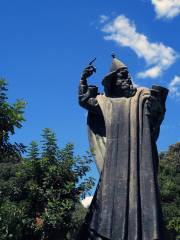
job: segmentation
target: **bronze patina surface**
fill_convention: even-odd
[[[163,240],[163,228],[158,186],[157,179],[158,157],[156,143],[159,133],[160,126],[164,117],[165,111],[165,101],[169,90],[160,86],[152,86],[152,89],[134,87],[127,67],[113,55],[112,66],[109,73],[103,78],[104,93],[99,95],[97,86],[88,86],[87,82],[87,78],[91,76],[95,70],[91,63],[83,72],[80,80],[79,91],[79,105],[88,110],[88,119],[87,121],[90,146],[92,151],[95,155],[96,162],[100,173],[100,178],[90,209],[78,238],[83,240],[90,239],[131,240]]]

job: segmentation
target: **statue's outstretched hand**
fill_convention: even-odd
[[[86,78],[90,77],[93,73],[94,72],[96,71],[95,67],[91,65],[87,67],[83,70],[81,77],[82,78],[86,79]]]
[[[155,90],[151,90],[151,94],[148,96],[147,97],[146,104],[149,115],[150,113],[152,114],[160,111],[161,107],[159,96],[157,95],[157,91]]]

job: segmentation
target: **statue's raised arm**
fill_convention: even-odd
[[[87,80],[96,70],[94,66],[92,64],[92,62],[91,62],[88,67],[85,68],[82,73],[79,85],[79,92],[78,97],[80,106],[86,109],[87,110],[98,114],[100,111],[99,105],[96,99],[96,98],[98,94],[98,87],[94,86],[91,85],[91,86],[88,85]]]

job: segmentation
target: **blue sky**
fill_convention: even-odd
[[[159,150],[166,150],[169,145],[180,141],[180,70],[180,37],[179,33],[180,23],[180,6],[179,1],[167,0],[115,0],[111,1],[81,0],[74,1],[70,0],[22,0],[10,1],[0,0],[0,7],[1,11],[0,18],[0,54],[1,58],[0,65],[0,76],[6,78],[9,84],[9,98],[11,102],[18,98],[24,98],[28,103],[25,114],[26,121],[22,129],[17,131],[13,139],[27,145],[33,140],[39,141],[42,129],[46,127],[52,128],[56,134],[61,147],[68,142],[74,143],[76,152],[82,155],[88,148],[88,143],[86,129],[86,112],[77,105],[77,90],[81,72],[88,62],[96,56],[97,73],[88,81],[92,84],[97,84],[102,92],[101,82],[102,78],[109,70],[111,63],[110,53],[114,52],[128,66],[134,82],[140,86],[151,87],[152,84],[158,84],[171,89],[167,102],[167,113],[161,129],[161,133],[158,143]]]

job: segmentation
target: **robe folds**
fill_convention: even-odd
[[[91,230],[97,238],[82,238],[82,240],[87,239],[133,240],[163,240],[162,221],[160,206],[159,194],[157,180],[157,172],[158,158],[156,146],[156,140],[152,132],[152,127],[150,123],[150,113],[147,107],[147,98],[150,94],[150,90],[143,88],[139,88],[133,97],[110,98],[100,94],[96,98],[103,114],[99,115],[89,112],[88,121],[88,127],[90,146],[95,156],[100,173],[100,178],[85,224],[87,229]],[[156,121],[156,128],[159,128],[158,121]]]

